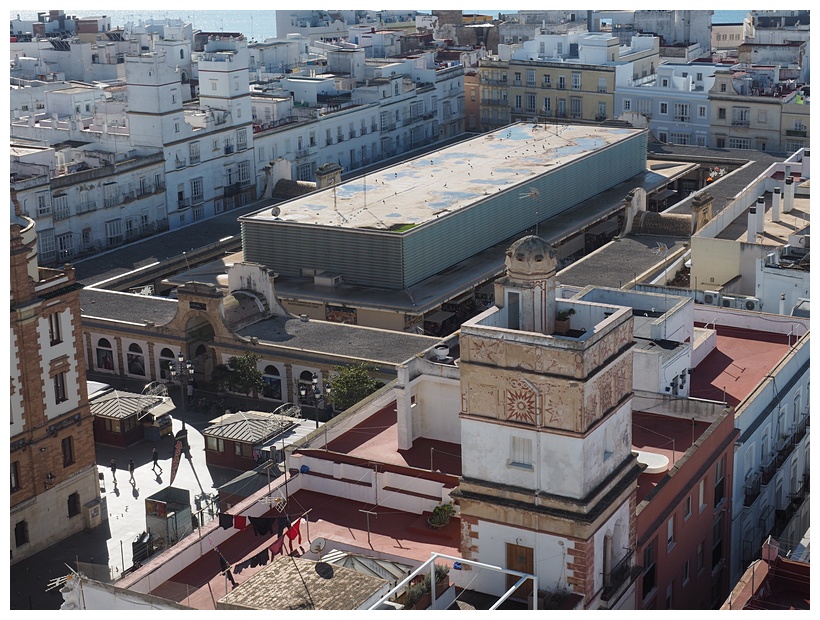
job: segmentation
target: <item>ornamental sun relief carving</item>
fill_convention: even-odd
[[[523,381],[513,380],[510,384],[506,391],[506,411],[508,420],[516,422],[522,422],[535,425],[536,395]]]

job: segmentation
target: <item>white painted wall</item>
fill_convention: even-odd
[[[424,381],[417,382],[414,387],[416,399],[416,404],[412,409],[414,433],[414,438],[425,437],[455,443],[461,443],[461,433],[459,415],[461,408],[461,393],[459,380],[445,379],[426,376]]]

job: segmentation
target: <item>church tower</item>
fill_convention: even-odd
[[[633,551],[635,547],[635,492],[640,468],[631,452],[632,359],[633,333],[631,308],[590,302],[555,300],[556,251],[538,236],[528,236],[514,243],[507,252],[506,275],[496,282],[496,306],[464,324],[461,331],[462,479],[454,493],[461,511],[463,557],[537,575],[539,590],[569,596],[577,608],[634,608]],[[501,595],[517,581],[512,576],[466,566],[462,577],[481,591]],[[556,334],[556,319],[571,314],[569,332]],[[526,600],[531,593],[532,582],[525,582],[513,596]]]

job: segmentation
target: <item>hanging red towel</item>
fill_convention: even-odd
[[[292,540],[298,536],[298,543],[301,544],[300,524],[302,520],[301,518],[294,522],[292,526],[288,529],[287,533],[287,537]]]
[[[285,536],[282,536],[274,542],[270,547],[271,557],[275,556],[280,553],[283,553],[283,547],[285,539]]]
[[[245,516],[239,515],[234,515],[234,528],[236,529],[243,530],[247,524],[247,520]]]

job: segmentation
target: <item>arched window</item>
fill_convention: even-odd
[[[128,373],[134,375],[145,376],[145,369],[144,356],[142,353],[142,349],[137,343],[132,343],[129,347],[127,357]]]
[[[113,354],[112,346],[107,338],[100,338],[97,343],[95,354],[96,358],[96,365],[98,370],[110,371],[114,371]]]
[[[207,352],[207,347],[203,344],[201,344],[196,348],[195,353],[195,357],[199,357],[205,355]]]
[[[296,387],[296,395],[297,399],[301,398],[299,390],[300,386],[305,385],[307,392],[311,392],[313,389],[313,374],[310,370],[305,370],[300,373],[298,383]]]
[[[160,378],[164,380],[170,380],[170,370],[171,364],[175,361],[175,357],[173,351],[167,347],[160,350]]]
[[[263,398],[268,398],[276,400],[282,400],[281,379],[279,370],[274,365],[269,365],[265,367],[262,379],[265,384],[262,394]]]

